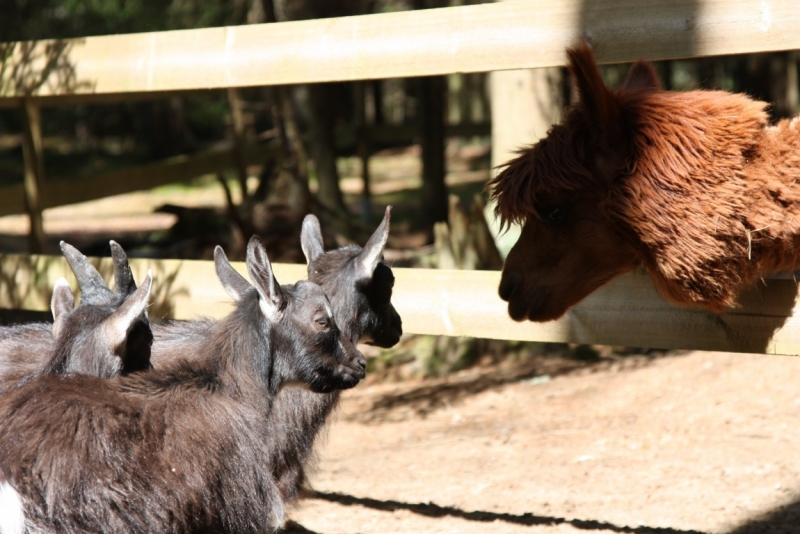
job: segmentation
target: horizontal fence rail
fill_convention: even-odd
[[[51,208],[149,189],[168,184],[188,181],[203,175],[223,172],[236,166],[236,156],[233,148],[194,154],[176,156],[160,161],[87,176],[47,181],[41,191],[43,209]],[[20,183],[0,187],[0,216],[25,213],[24,185]],[[277,149],[251,145],[246,148],[245,159],[248,165],[263,164],[268,157],[277,157]]]
[[[546,323],[516,323],[508,318],[505,304],[497,295],[500,273],[495,271],[462,271],[394,268],[396,281],[392,300],[401,316],[405,333],[474,337],[545,342],[565,342],[663,348],[790,354],[800,354],[800,313],[795,316],[797,284],[792,278],[769,279],[741,295],[741,307],[719,317],[703,311],[672,306],[657,294],[649,277],[639,272],[623,276],[600,289],[575,307],[560,320]],[[223,317],[231,310],[231,301],[217,280],[212,261],[130,259],[135,279],[142,280],[147,269],[153,272],[154,284],[149,311],[151,319],[192,319],[200,316]],[[77,283],[63,258],[55,256],[0,255],[0,308],[47,311],[53,286],[57,277],[66,276],[74,289]],[[306,278],[305,265],[274,264],[275,276],[283,284]],[[113,280],[111,258],[92,259],[107,280]],[[247,272],[243,263],[234,262],[234,267],[243,274]]]
[[[594,43],[600,62],[621,62],[639,59],[666,59],[800,49],[800,11],[795,0],[524,0],[437,9],[306,21],[94,37],[66,40],[16,43],[0,73],[0,101],[8,102],[27,96],[64,98],[73,103],[79,95],[128,95],[136,93],[420,76],[565,65],[565,48],[584,36]]]

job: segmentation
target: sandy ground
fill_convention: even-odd
[[[484,533],[714,533],[800,533],[800,358],[773,356],[696,352],[655,358],[636,357],[572,370],[576,363],[547,361],[504,369],[494,367],[463,372],[447,379],[363,386],[347,393],[320,456],[319,467],[313,481],[316,492],[289,515],[299,526],[316,533]]]

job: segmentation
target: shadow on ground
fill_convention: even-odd
[[[729,532],[728,534],[795,534],[800,532],[800,500],[798,500],[778,507],[747,523]]]
[[[370,498],[361,498],[338,493],[318,492],[310,493],[309,497],[348,506],[361,506],[381,511],[392,512],[399,510],[407,510],[413,513],[433,518],[454,517],[471,521],[488,523],[499,521],[527,526],[554,526],[562,524],[567,524],[575,528],[591,532],[605,530],[622,533],[639,534],[706,534],[701,531],[641,526],[636,527],[620,526],[605,522],[593,520],[569,519],[547,516],[541,516],[529,513],[516,515],[512,514],[481,511],[465,511],[454,507],[442,506],[431,503],[407,503],[391,500],[384,501]],[[281,532],[286,533],[314,533],[301,525],[290,521]]]
[[[585,361],[559,357],[538,357],[506,367],[490,366],[483,368],[475,368],[443,378],[426,380],[409,386],[404,384],[383,395],[370,397],[369,403],[340,416],[345,420],[368,424],[403,421],[413,418],[425,417],[434,411],[448,407],[469,397],[494,388],[523,381],[531,381],[532,385],[538,380],[547,381],[555,377],[577,373],[592,373],[606,371],[628,371],[649,365],[659,356],[649,355],[618,358],[604,358],[597,361]],[[659,355],[675,357],[683,353],[673,352]],[[349,402],[359,402],[358,398]]]

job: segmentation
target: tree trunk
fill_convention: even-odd
[[[445,124],[444,120],[445,102],[446,78],[441,76],[419,78],[419,104],[422,151],[422,175],[423,181],[421,202],[423,211],[423,221],[426,227],[432,229],[434,223],[447,220],[448,211],[447,188],[445,182]]]
[[[314,161],[318,183],[317,197],[322,206],[339,214],[347,214],[339,184],[339,177],[336,165],[336,157],[334,141],[334,121],[332,113],[336,95],[330,84],[313,84],[308,86],[310,154]]]

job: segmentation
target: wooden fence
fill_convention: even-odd
[[[665,59],[800,49],[800,10],[794,0],[532,0],[323,20],[103,37],[17,44],[0,80],[0,105],[39,105],[135,97],[148,93],[216,88],[448,74],[563,65],[565,48],[583,36],[593,42],[600,62],[624,62],[640,58]],[[649,279],[641,273],[624,276],[595,293],[558,321],[542,324],[511,322],[496,292],[500,273],[397,269],[394,301],[403,318],[405,332],[509,339],[614,344],[635,346],[800,354],[800,329],[794,312],[798,285],[790,278],[768,280],[741,297],[742,307],[721,317],[668,305],[656,294]],[[138,277],[149,264],[156,276],[155,316],[186,318],[201,314],[216,316],[226,313],[228,298],[214,282],[213,265],[209,262],[133,260]],[[67,272],[63,259],[34,256],[4,256],[0,258],[0,307],[46,310],[53,280]],[[278,279],[287,283],[305,275],[302,266],[276,266]]]
[[[236,157],[233,149],[228,148],[189,156],[185,155],[177,156],[160,161],[123,169],[96,174],[82,178],[65,179],[48,181],[41,189],[41,208],[45,209],[137,191],[152,189],[159,186],[177,182],[184,182],[205,174],[220,173],[228,169],[236,167]],[[25,213],[25,193],[23,184],[15,184],[0,188],[0,216]],[[248,146],[246,152],[246,163],[252,165],[262,164],[269,155],[268,151],[258,146]]]
[[[296,22],[122,35],[17,44],[0,86],[0,96],[11,99],[29,97],[53,102],[63,98],[72,102],[101,95],[123,98],[139,93],[348,80],[376,79],[553,66],[565,64],[565,48],[585,36],[595,43],[599,62],[626,62],[642,57],[653,60],[795,49],[800,47],[800,11],[793,0],[544,0],[524,0],[459,7]]]

